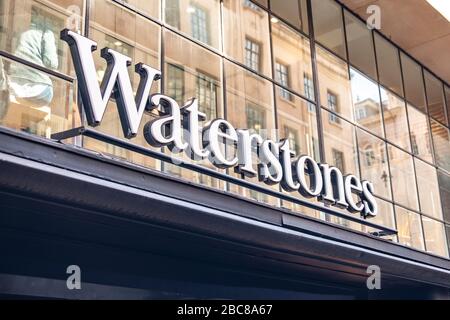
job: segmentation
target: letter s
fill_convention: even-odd
[[[362,200],[364,204],[364,209],[362,213],[365,217],[369,216],[370,217],[374,217],[376,216],[378,212],[378,208],[375,197],[373,196],[374,188],[373,184],[371,182],[367,181],[363,181],[362,184],[363,189],[363,193]]]

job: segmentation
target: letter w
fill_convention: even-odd
[[[101,85],[98,83],[96,70],[92,52],[97,49],[97,43],[85,37],[67,29],[61,30],[61,39],[68,43],[70,48],[79,85],[81,96],[85,111],[88,124],[92,126],[96,126],[100,124],[104,115],[109,100],[113,93],[116,100],[123,131],[126,138],[131,138],[136,135],[144,112],[149,102],[150,91],[153,83],[161,78],[160,71],[141,63],[136,65],[135,70],[140,76],[140,82],[135,98],[127,68],[132,64],[130,58],[111,49],[105,48],[101,50],[101,55],[107,62],[107,67]]]

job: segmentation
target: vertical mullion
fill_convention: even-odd
[[[318,74],[317,59],[315,37],[314,27],[313,23],[312,6],[312,0],[307,0],[307,6],[308,24],[310,40],[311,61],[312,67],[312,72],[314,91],[316,106],[316,115],[317,125],[319,144],[319,153],[321,162],[326,162],[325,152],[324,145],[324,139],[323,126],[321,112],[321,101],[319,85]]]

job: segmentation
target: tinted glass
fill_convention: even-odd
[[[408,127],[408,121],[405,101],[389,91],[381,87],[381,98],[383,109],[384,123],[386,134],[386,139],[392,143],[397,145],[405,150],[410,151],[410,137]]]
[[[421,66],[408,57],[402,53],[401,57],[405,89],[405,95],[407,100],[416,107],[423,111],[426,111],[425,96],[423,77],[422,70]]]
[[[379,76],[380,82],[387,88],[395,92],[401,96],[403,96],[403,90],[401,72],[399,54],[398,49],[386,40],[376,33],[374,35],[375,39],[375,43]]]

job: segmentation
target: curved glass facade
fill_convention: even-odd
[[[333,0],[312,1],[310,11],[307,0],[276,0],[266,1],[230,0],[0,0],[0,125],[48,138],[53,133],[80,126],[84,120],[77,107],[77,84],[68,46],[59,39],[59,31],[66,27],[97,41],[99,49],[107,46],[128,56],[136,63],[143,62],[162,71],[163,79],[152,89],[169,95],[181,104],[191,97],[197,97],[201,111],[207,114],[208,119],[224,117],[237,127],[251,129],[268,138],[289,139],[297,155],[306,154],[373,183],[381,212],[374,222],[398,229],[398,234],[388,240],[447,258],[450,222],[450,134],[449,127],[450,87],[376,31],[369,30],[360,19]],[[88,138],[72,140],[74,144],[211,187],[299,214],[304,214],[364,232],[370,231],[366,227],[260,193],[183,169],[175,164],[169,164]],[[114,100],[111,100],[101,126],[97,130],[123,138]],[[96,51],[97,76],[101,81],[105,68],[105,62]],[[149,148],[142,136],[137,136],[132,142]],[[139,77],[129,69],[133,84],[137,85]],[[144,116],[150,120],[154,115],[150,113]]]

